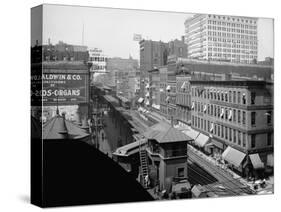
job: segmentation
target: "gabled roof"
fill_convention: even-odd
[[[144,136],[148,138],[149,139],[154,139],[159,143],[168,143],[175,142],[188,141],[193,140],[193,139],[173,127],[169,124],[165,122],[161,122],[152,126],[149,130],[144,133]]]
[[[43,129],[43,136],[42,134],[43,139],[52,140],[69,139],[76,140],[85,138],[89,136],[89,134],[78,126],[71,122],[66,120],[65,119],[64,117],[60,115],[56,115],[47,122],[44,124]]]

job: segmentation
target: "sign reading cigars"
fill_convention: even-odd
[[[47,73],[40,75],[33,75],[31,81],[32,79],[33,84],[37,82],[39,83],[42,82],[42,89],[37,89],[32,91],[31,95],[35,97],[41,97],[40,99],[42,100],[44,105],[54,105],[58,103],[60,105],[71,105],[80,103],[87,102],[87,90],[86,92],[87,84],[87,79],[88,81],[87,75],[83,74],[71,73]]]

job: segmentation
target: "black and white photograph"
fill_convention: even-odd
[[[47,4],[31,7],[31,89],[30,93],[31,111],[31,203],[41,207],[49,207],[79,205],[155,201],[166,201],[184,199],[190,201],[198,199],[232,197],[274,194],[274,18],[208,13],[177,12]]]

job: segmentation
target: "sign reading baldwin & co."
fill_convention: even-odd
[[[32,84],[38,88],[40,86],[36,86],[37,81],[42,89],[32,89],[31,94],[36,99],[40,98],[44,105],[53,105],[57,104],[62,105],[70,105],[87,102],[87,95],[88,91],[87,87],[88,83],[88,77],[86,74],[72,73],[46,73],[48,74],[36,75],[32,75]]]

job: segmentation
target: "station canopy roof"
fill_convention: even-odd
[[[116,150],[113,154],[121,156],[129,156],[138,152],[139,151],[139,147],[141,147],[141,149],[144,149],[145,147],[146,142],[147,144],[147,140],[145,139],[140,139],[140,140],[133,142],[118,148]]]

